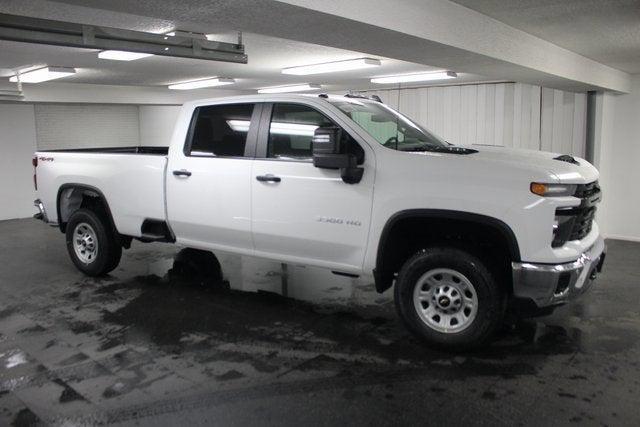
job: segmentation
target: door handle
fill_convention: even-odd
[[[183,169],[181,170],[174,170],[173,173],[174,176],[180,176],[189,177],[193,174],[191,172]]]
[[[281,182],[281,178],[273,175],[272,174],[268,174],[266,175],[260,175],[256,176],[256,179],[261,182]]]

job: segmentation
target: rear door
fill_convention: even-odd
[[[234,103],[196,107],[193,114],[183,150],[172,150],[167,171],[167,216],[178,243],[192,247],[217,249],[248,253],[253,251],[251,231],[251,166],[256,147],[257,125],[262,105],[253,103]]]
[[[254,162],[251,182],[253,198],[252,210],[253,235],[256,254],[274,258],[327,267],[346,272],[360,272],[368,237],[372,202],[374,177],[373,156],[371,149],[351,138],[347,146],[360,157],[360,162],[365,169],[362,181],[352,185],[343,182],[339,170],[320,169],[313,166],[311,152],[311,142],[315,129],[319,126],[336,125],[335,121],[315,107],[299,103],[277,103],[264,106],[258,142],[258,151]]]

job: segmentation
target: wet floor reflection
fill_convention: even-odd
[[[374,285],[355,279],[337,277],[324,270],[293,266],[287,269],[288,291],[297,298],[282,296],[282,270],[280,264],[250,259],[234,260],[221,256],[221,263],[210,253],[183,248],[174,258],[166,258],[149,265],[149,274],[105,285],[95,293],[112,299],[120,291],[139,292],[120,309],[104,314],[103,321],[136,328],[157,345],[180,347],[189,334],[204,334],[221,341],[248,342],[260,341],[283,347],[309,345],[314,352],[333,347],[347,353],[367,352],[391,361],[401,358],[419,363],[442,357],[441,353],[429,350],[405,331],[398,321],[390,296],[371,295]],[[504,327],[492,346],[472,353],[477,357],[501,357],[521,355],[565,354],[577,351],[623,351],[635,343],[637,336],[630,337],[626,330],[601,325],[599,329],[607,333],[601,340],[598,333],[585,339],[583,330],[566,321],[558,322],[543,318],[522,320]],[[231,265],[231,282],[224,266]],[[126,339],[118,336],[117,341]]]

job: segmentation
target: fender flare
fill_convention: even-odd
[[[397,212],[390,217],[385,224],[378,243],[375,268],[373,273],[376,289],[380,294],[392,286],[393,279],[389,280],[384,273],[384,252],[386,244],[395,225],[399,222],[410,218],[433,219],[445,219],[469,222],[491,227],[499,232],[508,244],[508,249],[511,260],[515,262],[520,261],[520,252],[518,242],[514,232],[508,224],[496,218],[490,216],[462,211],[437,209],[410,209]]]
[[[108,220],[110,225],[115,232],[119,234],[114,222],[112,214],[107,200],[102,191],[95,187],[86,184],[70,183],[66,183],[59,187],[56,198],[56,205],[59,229],[62,233],[66,233],[66,222],[62,220],[61,213],[61,198],[64,191],[69,189],[85,191],[95,193],[98,199],[107,213]]]

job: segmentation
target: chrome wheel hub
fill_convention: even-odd
[[[74,228],[73,239],[73,247],[76,255],[80,261],[86,264],[92,263],[96,258],[98,254],[97,236],[93,228],[88,223],[80,223]]]
[[[478,297],[473,285],[466,276],[459,272],[451,269],[433,269],[422,275],[416,283],[413,296],[415,308],[421,320],[431,328],[441,333],[458,333],[467,328],[474,320],[477,314],[478,304]]]

